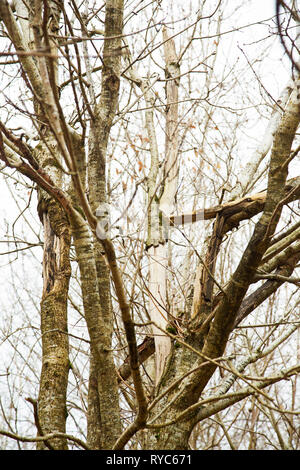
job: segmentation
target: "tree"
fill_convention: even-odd
[[[297,269],[300,258],[298,207],[300,188],[297,161],[299,146],[297,131],[300,117],[298,66],[298,2],[279,2],[277,9],[277,31],[275,17],[231,25],[252,8],[220,1],[177,3],[159,1],[130,3],[121,0],[89,1],[36,0],[32,2],[3,0],[0,4],[2,32],[2,106],[0,126],[0,154],[4,178],[17,205],[25,198],[26,206],[17,217],[24,220],[22,238],[16,234],[14,222],[9,230],[8,252],[16,301],[10,309],[23,311],[18,324],[12,315],[2,328],[9,363],[2,375],[6,398],[2,403],[2,447],[36,445],[38,449],[118,449],[299,448],[297,382],[300,365],[297,339],[299,299]],[[292,43],[292,53],[274,61],[279,70],[289,70],[290,79],[278,98],[274,97],[275,81],[268,76],[271,47],[278,33]],[[228,55],[230,35],[249,30],[256,36],[252,44],[238,45],[239,59]],[[43,280],[40,293],[28,282],[11,256],[26,251],[24,266],[32,279]],[[16,405],[17,391],[11,375],[18,377],[28,396]],[[36,262],[41,245],[43,249],[42,272]],[[40,315],[40,326],[32,312],[33,305]],[[35,242],[29,242],[28,234],[34,234]]]

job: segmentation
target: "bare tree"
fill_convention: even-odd
[[[2,424],[0,431],[2,448],[73,449],[299,449],[297,378],[300,370],[299,351],[299,200],[300,192],[298,127],[300,118],[298,61],[299,47],[299,12],[296,2],[274,2],[273,15],[247,18],[252,7],[225,1],[193,2],[136,1],[110,0],[103,2],[44,0],[7,2],[0,2],[2,36],[0,150],[3,191],[12,207],[3,235],[3,272],[8,274],[3,309],[10,310],[2,324],[3,367],[0,371]],[[277,43],[275,65],[289,78],[285,87],[269,68],[275,39]],[[239,34],[246,33],[247,40],[241,43]]]

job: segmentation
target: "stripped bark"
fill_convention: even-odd
[[[178,93],[180,69],[176,53],[174,40],[170,39],[166,28],[164,26],[163,33],[165,62],[166,88],[166,112],[165,143],[165,157],[161,194],[157,197],[157,167],[158,163],[157,152],[152,149],[152,166],[153,178],[149,178],[153,189],[148,193],[150,210],[149,215],[148,243],[149,265],[149,311],[150,317],[154,324],[153,331],[155,342],[155,383],[158,384],[163,374],[166,362],[171,350],[171,342],[169,337],[162,332],[167,328],[168,318],[167,293],[166,295],[168,264],[168,234],[164,233],[163,216],[169,218],[173,212],[178,180]],[[149,124],[147,128],[152,130],[155,126]],[[150,135],[149,141],[153,140]]]
[[[151,163],[147,181],[148,225],[146,246],[149,260],[149,279],[148,283],[149,299],[149,314],[154,324],[152,328],[155,344],[155,383],[158,384],[163,372],[167,357],[170,353],[171,344],[170,339],[164,332],[168,322],[168,311],[166,289],[168,257],[168,225],[167,221],[174,210],[174,202],[177,189],[178,173],[178,94],[180,75],[180,68],[177,57],[173,38],[169,38],[167,29],[163,28],[164,53],[166,66],[165,70],[166,82],[166,116],[165,139],[165,156],[162,176],[160,170],[161,163],[159,155],[154,116],[154,106],[155,98],[151,89],[155,82],[151,82],[139,76],[138,72],[132,64],[129,47],[126,38],[122,38],[126,48],[126,54],[124,58],[131,81],[142,90],[146,104],[145,123],[149,141]]]

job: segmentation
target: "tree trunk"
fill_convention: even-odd
[[[62,209],[55,201],[47,199],[47,203],[42,213],[44,233],[43,282],[43,292],[41,304],[42,361],[42,365],[38,403],[38,417],[42,432],[46,434],[56,431],[65,433],[67,413],[66,400],[69,366],[69,349],[67,319],[67,306],[69,282],[71,271],[69,258],[70,242],[70,226]],[[67,448],[67,441],[63,438],[57,438],[50,441],[53,448],[62,450]],[[46,449],[45,444],[39,443],[37,449]]]

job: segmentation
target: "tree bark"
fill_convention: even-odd
[[[43,434],[49,434],[55,431],[65,433],[67,416],[66,397],[69,367],[69,349],[67,315],[68,290],[71,271],[69,256],[71,234],[68,221],[62,209],[55,200],[49,200],[42,214],[44,227],[43,290],[41,305],[42,360],[42,365],[38,403],[38,417]],[[50,441],[53,448],[59,450],[67,450],[67,441],[63,438],[56,438]],[[45,443],[38,443],[37,449],[46,449]]]

